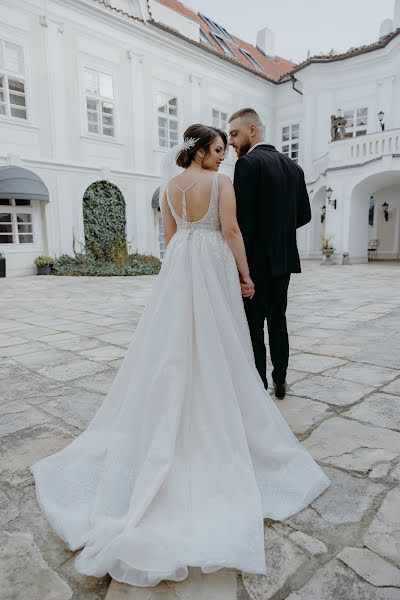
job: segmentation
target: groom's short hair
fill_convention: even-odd
[[[262,128],[262,122],[257,112],[253,108],[247,107],[249,108],[244,108],[237,111],[231,115],[228,122],[230,122],[238,118],[242,118],[249,123],[255,123],[258,127]]]

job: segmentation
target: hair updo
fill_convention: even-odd
[[[196,143],[191,147],[181,151],[176,160],[176,164],[184,169],[188,168],[194,159],[198,150],[203,149],[205,152],[205,156],[203,157],[202,164],[209,154],[209,150],[210,146],[219,135],[223,142],[225,150],[226,150],[228,143],[227,133],[215,127],[198,124],[194,124],[187,128],[183,136],[184,140],[192,138],[196,139]]]

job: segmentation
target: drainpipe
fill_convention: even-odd
[[[303,95],[303,92],[296,88],[295,85],[295,83],[299,80],[293,75],[291,75],[292,86],[293,90],[294,90],[301,95]]]

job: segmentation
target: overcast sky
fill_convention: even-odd
[[[225,27],[232,33],[254,44],[258,30],[266,26],[275,32],[275,53],[284,57],[299,62],[305,59],[309,48],[314,55],[323,51],[329,52],[333,48],[338,51],[376,41],[379,37],[380,24],[386,18],[393,18],[394,0],[181,0],[196,11],[202,12]]]

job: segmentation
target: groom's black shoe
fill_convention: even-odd
[[[286,393],[286,389],[287,387],[286,382],[282,383],[283,384],[278,384],[274,382],[274,391],[275,395],[278,399],[282,399],[285,397]]]

